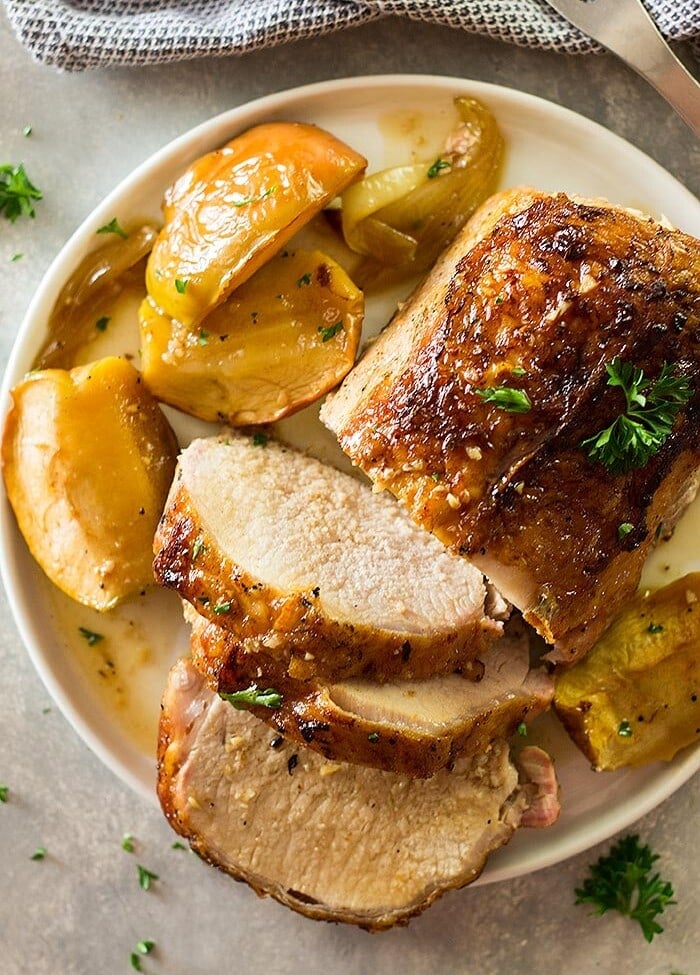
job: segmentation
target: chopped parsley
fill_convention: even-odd
[[[522,737],[526,737],[528,733],[527,725],[523,720],[517,726],[517,731],[518,735]]]
[[[16,253],[10,258],[10,262],[13,263],[18,261],[24,257],[23,253]]]
[[[630,523],[621,523],[617,529],[618,539],[622,540],[634,530],[634,525]]]
[[[343,321],[339,321],[329,327],[319,326],[317,331],[321,334],[323,343],[329,341],[337,335],[343,328]]]
[[[451,168],[451,163],[447,160],[439,158],[427,169],[427,175],[428,179],[432,179],[438,176],[443,171]]]
[[[647,632],[651,634],[657,634],[663,631],[664,627],[662,625],[651,622],[647,628]]]
[[[194,562],[205,548],[204,540],[203,540],[202,536],[198,536],[195,540],[192,547],[192,561]]]
[[[106,331],[108,325],[110,320],[109,316],[104,316],[97,320],[95,325],[96,329],[102,332]]]
[[[188,284],[188,280],[179,279],[175,279],[175,285],[176,291],[180,294],[185,294]]]
[[[282,696],[279,692],[272,688],[268,688],[264,690],[260,690],[256,684],[252,684],[246,689],[231,693],[225,693],[219,692],[219,696],[239,710],[244,710],[252,706],[260,706],[270,708],[279,708],[282,702]]]
[[[139,885],[144,891],[148,891],[150,889],[152,881],[155,881],[159,879],[158,875],[139,864],[137,864],[138,877]]]
[[[128,234],[120,225],[116,217],[107,224],[97,229],[96,234],[113,234],[117,235],[123,239],[128,239]]]
[[[221,615],[229,612],[231,608],[231,601],[226,601],[221,603],[220,603],[213,607],[213,612],[218,615]]]
[[[269,437],[265,433],[257,432],[253,434],[252,442],[254,446],[265,447],[269,441]]]
[[[30,125],[26,125],[22,130],[22,134],[24,137],[28,137],[32,135],[33,129],[34,128]]]
[[[474,390],[485,403],[492,403],[497,407],[507,412],[518,413],[525,413],[530,411],[532,407],[531,401],[525,391],[505,386],[499,387],[490,387]]]
[[[95,645],[104,639],[104,635],[90,630],[88,628],[80,626],[79,631],[90,647]]]
[[[209,343],[210,333],[204,329],[200,329],[198,340],[199,345],[203,347],[207,346]]]
[[[239,201],[233,202],[234,207],[238,208],[260,202],[276,192],[277,187],[276,185],[271,187],[259,195],[247,197]]]
[[[9,791],[9,787],[5,785],[0,785],[0,803],[7,803],[8,799]]]
[[[621,737],[630,738],[633,734],[632,728],[628,720],[623,720],[619,725],[617,733]]]
[[[297,287],[300,288],[304,286],[309,286],[311,283],[311,273],[307,272],[297,279],[296,284]]]
[[[593,906],[593,914],[602,915],[609,910],[616,910],[638,922],[646,941],[651,942],[655,936],[664,930],[655,919],[670,905],[676,903],[671,883],[661,880],[658,873],[650,874],[654,863],[660,857],[652,853],[648,845],[640,846],[638,835],[631,835],[623,838],[611,847],[609,854],[590,866],[590,875],[581,887],[575,890],[576,904],[587,903]]]
[[[131,951],[130,958],[132,968],[139,972],[143,971],[141,964],[141,956],[149,954],[156,946],[154,941],[150,940],[142,940],[137,943],[135,951]]]
[[[171,849],[176,850],[185,850],[188,848],[183,843],[179,841],[176,841],[171,844]]]
[[[380,740],[380,736],[378,732],[370,732],[367,737],[369,742],[374,743],[378,742]]]
[[[134,839],[133,835],[129,833],[125,833],[122,839],[121,846],[123,850],[129,853],[133,853],[135,848],[134,845]]]
[[[511,369],[511,374],[519,378],[527,375],[527,370],[520,366],[518,366]]]
[[[17,166],[6,164],[0,166],[0,211],[9,221],[14,223],[19,216],[35,217],[33,201],[42,200],[42,193],[29,179],[22,163]]]
[[[30,859],[34,861],[38,861],[43,860],[46,856],[47,852],[47,848],[43,846],[39,846],[32,855]]]
[[[608,374],[607,386],[620,387],[625,397],[625,410],[607,427],[580,443],[591,461],[602,463],[613,475],[625,474],[634,469],[644,467],[653,455],[658,452],[671,434],[676,416],[692,395],[691,383],[685,376],[673,376],[671,367],[665,361],[657,381],[645,380],[643,370],[616,357],[605,366]]]

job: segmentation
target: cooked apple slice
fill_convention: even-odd
[[[556,711],[570,736],[598,770],[611,770],[627,766],[637,766],[661,760],[670,761],[679,750],[699,739],[700,715],[700,573],[691,573],[650,594],[638,594],[584,659],[558,677],[554,701]]]
[[[140,309],[142,367],[144,379],[156,397],[192,415],[208,421],[225,421],[234,426],[272,422],[301,408],[335,387],[352,368],[361,334],[365,298],[338,264],[320,252],[285,252],[271,260],[207,317],[200,328],[190,329],[168,318],[147,298]]]
[[[165,193],[164,207],[165,225],[154,246],[147,268],[147,289],[157,306],[168,316],[189,327],[194,326],[269,259],[305,223],[364,171],[366,159],[321,128],[301,123],[270,123],[248,130],[218,150],[198,159]]]
[[[136,370],[126,361],[115,356],[69,371],[53,369],[31,373],[14,388],[2,442],[3,473],[8,497],[31,553],[54,584],[77,601],[102,611],[153,583],[151,568],[151,542],[175,469],[177,446],[174,433]]]

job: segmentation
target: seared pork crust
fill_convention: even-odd
[[[201,614],[231,632],[245,652],[262,653],[287,669],[291,678],[306,680],[316,676],[339,681],[351,676],[420,678],[468,670],[470,662],[502,633],[502,624],[485,615],[486,590],[482,573],[455,557],[414,525],[391,499],[374,494],[367,485],[277,442],[257,447],[250,438],[232,433],[228,437],[194,441],[181,455],[175,478],[154,542],[154,575],[162,585],[174,589]]]
[[[604,203],[515,189],[488,202],[324,408],[321,418],[335,431],[344,450],[372,479],[402,499],[415,520],[480,568],[554,648],[550,660],[573,663],[594,642],[638,584],[642,565],[657,535],[678,512],[678,499],[688,495],[700,458],[699,406],[700,242],[642,216]],[[621,390],[607,386],[606,366],[616,355],[640,368],[653,381],[666,363],[693,382],[694,396],[678,416],[671,437],[644,467],[616,477],[589,460],[580,442],[608,426],[625,407]],[[526,392],[532,406],[528,413],[509,413],[479,396],[478,390],[505,385]],[[617,529],[625,522],[635,526],[622,540]]]
[[[190,646],[193,664],[216,692],[233,693],[255,684],[262,689],[272,687],[282,695],[279,708],[256,706],[248,710],[289,740],[315,750],[327,758],[425,778],[452,764],[458,755],[475,755],[486,750],[496,740],[510,737],[522,721],[528,723],[551,704],[554,683],[544,672],[529,670],[529,640],[523,623],[510,622],[505,636],[471,665],[470,679],[452,674],[421,681],[370,682],[357,678],[333,685],[313,680],[303,682],[290,678],[284,667],[264,654],[245,652],[230,632],[190,611],[186,614],[192,626]]]
[[[508,743],[500,741],[474,759],[458,759],[452,772],[442,771],[426,780],[345,764],[329,763],[319,755],[288,742],[277,743],[274,733],[259,720],[226,704],[211,691],[189,661],[181,660],[172,669],[163,698],[159,739],[158,794],[164,812],[172,826],[202,858],[253,887],[260,896],[268,894],[289,907],[312,918],[353,923],[374,931],[408,922],[448,889],[464,886],[479,876],[489,852],[506,843],[531,808],[544,809],[543,788],[551,793],[548,818],[537,816],[539,826],[555,821],[558,811],[555,780],[538,771],[536,785],[510,761]],[[538,764],[551,761],[538,750]]]

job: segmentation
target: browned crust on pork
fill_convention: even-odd
[[[417,679],[464,670],[502,631],[501,624],[477,614],[472,622],[437,633],[404,634],[331,618],[322,611],[317,590],[282,592],[252,576],[229,559],[202,525],[178,474],[154,539],[154,575],[161,585],[175,590],[204,617],[231,632],[247,652],[262,652],[285,667],[293,678],[303,680],[316,676],[335,681],[358,675],[379,680],[397,677]]]
[[[458,755],[473,755],[486,749],[494,740],[511,737],[521,722],[528,723],[549,706],[553,685],[546,687],[544,677],[527,689],[519,688],[483,710],[478,717],[446,726],[442,733],[395,725],[390,734],[385,723],[352,714],[336,704],[327,685],[314,680],[303,682],[292,679],[279,663],[245,651],[230,632],[190,613],[192,628],[190,644],[192,662],[214,692],[231,693],[256,685],[262,689],[272,687],[282,695],[282,702],[278,708],[259,706],[247,709],[284,737],[320,753],[324,758],[425,778],[445,767],[450,767]],[[522,624],[509,626],[511,640],[527,639]],[[471,679],[479,681],[483,668],[477,660],[471,670]]]
[[[322,414],[355,464],[402,500],[415,520],[480,568],[524,613],[528,621],[555,647],[550,659],[570,663],[585,653],[636,588],[643,564],[666,513],[691,480],[700,460],[698,359],[700,314],[700,241],[604,203],[527,191],[509,191],[488,202],[414,298],[420,309],[404,308],[349,379]],[[694,396],[678,416],[671,436],[645,467],[617,477],[587,458],[579,443],[612,423],[624,403],[620,391],[607,386],[606,364],[617,354],[656,379],[665,360],[694,382]],[[507,413],[482,400],[475,390],[504,384],[527,392],[533,408],[526,414]],[[398,341],[404,356],[408,340],[401,333],[414,328],[409,356],[396,363],[391,344]],[[617,529],[624,522],[635,526],[622,540]]]

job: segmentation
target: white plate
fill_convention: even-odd
[[[507,140],[507,160],[502,185],[531,184],[540,188],[596,196],[668,218],[680,228],[700,237],[700,204],[685,188],[646,156],[596,124],[542,100],[499,87],[457,79],[413,76],[387,76],[326,82],[264,98],[210,120],[164,148],[128,178],[95,210],[57,256],[30,306],[8,366],[2,394],[6,404],[9,388],[25,374],[43,338],[46,318],[61,287],[84,254],[100,242],[94,231],[115,216],[125,225],[146,218],[158,220],[162,190],[194,159],[247,127],[269,119],[312,121],[330,130],[368,156],[371,170],[414,158],[433,160],[453,119],[452,97],[461,93],[474,95],[494,110]],[[112,621],[75,606],[50,585],[29,556],[4,498],[0,518],[2,572],[16,620],[31,657],[51,694],[80,735],[105,763],[139,793],[154,802],[153,730],[168,665],[186,646],[186,635],[173,594],[163,592],[120,610]],[[536,737],[554,753],[562,786],[562,817],[557,825],[545,831],[522,830],[509,846],[492,857],[481,881],[506,879],[546,866],[589,847],[635,820],[677,789],[700,766],[700,749],[688,749],[672,763],[627,772],[594,774],[552,718],[545,718]],[[691,508],[672,542],[657,554],[647,573],[656,583],[700,567],[682,543],[698,533],[700,507]],[[331,439],[308,415],[285,423],[285,435],[312,445],[316,452],[333,460]],[[368,327],[376,329],[388,316],[394,296],[385,296],[368,307]],[[110,638],[90,649],[77,633],[79,625],[107,633]],[[182,442],[190,437],[196,425],[171,412]],[[93,357],[114,350],[93,346]],[[114,656],[116,678],[104,660]]]

